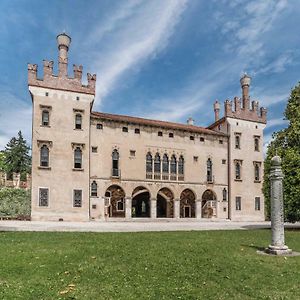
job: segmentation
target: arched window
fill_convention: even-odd
[[[176,156],[174,155],[172,155],[171,159],[170,168],[171,170],[171,174],[176,174],[177,172],[177,163]]]
[[[80,114],[76,114],[75,117],[75,129],[82,129],[82,115]]]
[[[223,196],[223,201],[227,201],[227,191],[225,187],[222,192]]]
[[[210,158],[207,160],[207,182],[211,182],[213,181],[212,168],[212,162]]]
[[[45,110],[43,110],[42,113],[42,125],[45,126],[49,126],[49,111]]]
[[[254,141],[254,145],[255,151],[259,151],[259,138],[255,138]]]
[[[40,166],[45,167],[49,167],[49,150],[47,146],[45,145],[43,145],[40,150]]]
[[[112,176],[117,177],[119,177],[119,153],[115,148],[112,153]]]
[[[156,173],[160,173],[161,171],[161,162],[159,153],[156,153],[154,161],[154,172]]]
[[[259,181],[260,179],[260,168],[258,164],[255,164],[255,165],[254,169],[255,167],[254,173],[255,171],[255,181]]]
[[[79,169],[83,168],[82,167],[82,152],[80,148],[79,147],[75,147],[77,148],[74,151],[74,168]]]
[[[240,162],[236,162],[235,167],[235,179],[240,180],[241,178],[241,166]]]
[[[153,167],[153,163],[152,156],[150,152],[148,152],[146,156],[146,172],[148,173],[152,173]]]
[[[163,157],[162,167],[163,173],[169,173],[169,162],[168,155],[166,154],[164,154]]]
[[[184,173],[184,160],[183,156],[180,156],[178,162],[178,174],[183,175]]]
[[[97,196],[97,185],[96,181],[93,181],[91,185],[91,196]]]

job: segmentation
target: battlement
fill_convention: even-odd
[[[80,65],[73,65],[73,69],[74,77],[68,77],[68,52],[69,46],[71,42],[71,38],[67,35],[63,33],[57,36],[58,47],[59,51],[58,64],[58,75],[53,75],[53,68],[54,62],[45,60],[43,62],[43,79],[37,78],[38,64],[28,64],[28,85],[61,90],[90,94],[95,95],[96,78],[96,74],[92,75],[89,73],[87,73],[87,78],[88,84],[83,86],[82,81],[82,73],[83,67]]]
[[[224,117],[228,117],[256,122],[267,124],[267,109],[263,107],[259,107],[259,101],[252,101],[250,106],[250,101],[249,90],[251,79],[248,75],[244,74],[240,81],[242,90],[242,98],[234,97],[234,101],[226,100],[224,104]],[[219,120],[219,114],[220,106],[217,100],[214,104],[215,118],[215,122]]]

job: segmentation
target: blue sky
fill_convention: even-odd
[[[268,108],[268,125],[265,132],[266,142],[270,141],[271,133],[286,126],[283,113],[290,90],[297,84],[300,78],[300,4],[298,0],[252,0],[247,1],[235,0],[188,1],[182,0],[134,0],[130,1],[98,0],[67,0],[37,1],[31,0],[0,0],[0,63],[1,67],[0,84],[0,150],[21,129],[29,142],[31,138],[31,100],[27,86],[27,63],[38,63],[41,77],[42,59],[57,60],[56,35],[65,30],[72,38],[69,54],[70,76],[72,63],[84,65],[84,75],[88,72],[97,73],[97,92],[94,110],[99,111],[153,118],[178,122],[185,122],[188,117],[193,116],[197,125],[206,126],[213,122],[214,115],[212,105],[215,100],[223,101],[241,95],[239,80],[244,71],[253,77],[250,92],[252,100],[259,100],[260,104]]]

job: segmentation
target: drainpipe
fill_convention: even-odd
[[[228,146],[228,182],[228,193],[227,191],[228,199],[228,219],[231,219],[231,199],[231,136],[230,132],[231,132],[230,124],[228,122],[227,124],[227,133],[229,133]]]

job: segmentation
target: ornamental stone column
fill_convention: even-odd
[[[157,218],[157,200],[156,198],[152,198],[151,197],[150,202],[151,218],[153,219]]]
[[[267,253],[277,255],[283,255],[289,254],[293,251],[285,245],[284,228],[284,220],[283,197],[283,186],[282,182],[283,178],[283,174],[281,168],[281,158],[278,156],[274,156],[271,160],[270,182],[271,188],[271,218],[272,240],[271,244],[266,250]]]
[[[202,217],[202,201],[201,199],[197,199],[195,202],[195,215],[196,213],[195,217],[198,219],[201,219]]]
[[[180,217],[180,199],[175,199],[174,202],[174,217],[175,219],[179,219]]]
[[[125,200],[126,201],[125,206],[125,215],[126,219],[131,219],[132,217],[132,197],[126,197]]]

